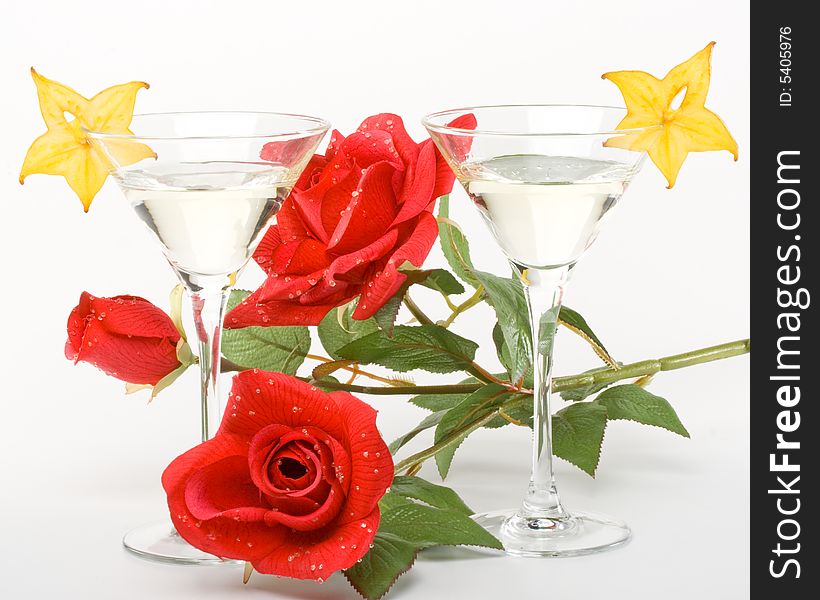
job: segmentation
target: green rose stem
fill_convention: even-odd
[[[750,339],[744,339],[657,359],[651,359],[623,365],[618,369],[604,369],[591,373],[585,373],[554,378],[552,390],[556,393],[603,383],[610,383],[625,379],[645,377],[664,371],[674,370],[746,354],[750,351]],[[461,394],[472,393],[483,387],[483,383],[431,385],[383,386],[367,386],[327,380],[320,382],[325,389],[342,390],[361,394],[384,395]],[[222,363],[222,371],[240,371],[244,368],[223,358]],[[531,390],[525,388],[515,389],[521,393],[532,394]],[[508,387],[512,384],[503,382]],[[309,381],[311,378],[301,378]]]
[[[406,292],[403,298],[403,302],[415,319],[422,325],[430,325],[434,323],[410,297]]]
[[[744,339],[699,349],[658,359],[651,359],[623,365],[620,369],[605,369],[595,372],[554,378],[552,390],[557,393],[567,390],[575,389],[587,386],[614,382],[625,379],[649,376],[662,371],[668,371],[680,369],[700,364],[738,356],[750,352],[750,339]]]
[[[604,383],[610,383],[629,378],[642,378],[659,372],[679,369],[745,354],[750,351],[750,339],[745,339],[657,359],[651,359],[625,365],[618,370],[608,369],[596,372],[563,377],[558,377],[553,380],[553,391],[557,392]],[[521,402],[521,398],[513,398],[479,418],[452,431],[437,443],[395,464],[395,473],[400,473],[405,470],[417,470],[420,464],[446,448],[457,443],[474,430],[484,426],[498,416],[504,416],[508,409]]]
[[[448,318],[443,322],[439,324],[443,327],[446,328],[453,323],[458,316],[474,306],[478,305],[483,301],[484,289],[483,285],[480,285],[472,296],[469,297],[466,301],[459,305],[452,307],[452,311]]]

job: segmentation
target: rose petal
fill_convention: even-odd
[[[255,261],[265,273],[270,274],[271,270],[270,263],[274,252],[280,247],[282,243],[278,223],[271,226],[263,237],[253,255]]]
[[[281,424],[276,423],[267,426],[254,435],[248,449],[248,459],[251,479],[257,488],[263,493],[275,498],[282,495],[305,496],[314,488],[318,486],[322,478],[322,465],[320,457],[314,452],[310,452],[310,457],[301,452],[297,453],[293,442],[307,440],[313,445],[317,441],[307,433],[303,433]],[[308,472],[314,476],[303,487],[287,489],[289,484],[282,481],[282,477],[277,477],[277,472],[272,476],[270,471],[278,471],[276,462],[283,457],[289,457],[303,464]],[[315,501],[325,500],[322,498]]]
[[[261,302],[260,297],[263,288],[260,288],[245,299],[225,316],[225,328],[230,329],[236,329],[253,326],[318,325],[327,313],[338,305],[332,299],[325,303],[313,305],[295,303],[290,300],[272,300]]]
[[[318,178],[322,171],[329,161],[330,156],[323,156],[315,153],[309,160],[307,165],[302,172],[293,189],[304,189],[310,185],[313,180]]]
[[[357,293],[356,289],[349,289],[348,283],[342,280],[334,280],[327,277],[327,270],[325,270],[323,277],[318,281],[316,285],[306,292],[300,297],[300,304],[306,305],[332,303],[334,307],[345,303],[354,297]]]
[[[271,457],[271,462],[268,466],[269,476],[272,484],[282,490],[292,490],[301,491],[307,489],[316,479],[320,477],[321,465],[319,461],[315,459],[313,454],[307,454],[300,448],[299,444],[290,444]],[[300,475],[291,475],[288,469],[288,464],[303,470]]]
[[[289,511],[281,511],[271,512],[266,515],[265,521],[269,526],[278,523],[299,531],[311,531],[325,526],[336,518],[346,499],[344,492],[335,475],[331,453],[324,440],[316,445],[316,453],[310,457],[314,460],[318,459],[321,465],[320,476],[314,484],[307,488],[287,494],[290,497],[306,496],[316,501],[318,506],[312,512],[305,514],[295,514]],[[312,434],[322,438],[328,438],[325,434],[315,428],[306,428],[306,437]]]
[[[281,545],[274,548],[265,556],[252,561],[254,568],[261,573],[301,579],[327,579],[333,572],[350,568],[368,552],[379,525],[380,516],[377,508],[371,514],[355,521],[340,525],[332,524],[320,530],[296,533],[286,536]]]
[[[325,155],[329,161],[334,157],[345,138],[339,131],[334,129],[331,134],[329,143],[328,144]]]
[[[351,468],[347,501],[339,522],[344,523],[369,514],[377,507],[378,502],[392,483],[394,470],[392,456],[376,426],[376,412],[373,408],[346,392],[334,392],[330,394],[336,401],[339,413],[348,430],[347,444],[351,459]]]
[[[167,467],[162,476],[162,484],[167,495],[171,518],[177,530],[183,538],[197,548],[221,557],[245,560],[258,560],[269,555],[284,542],[288,530],[278,528],[273,529],[260,522],[237,521],[232,518],[220,517],[209,520],[200,520],[193,516],[185,503],[185,489],[188,481],[197,471],[227,456],[246,454],[246,443],[229,436],[219,436],[190,450],[177,458]]]
[[[274,140],[263,145],[259,155],[262,160],[291,167],[300,162],[305,155],[313,146],[315,142],[315,138],[311,137],[299,137],[299,138],[287,140]]]
[[[384,131],[390,134],[393,144],[402,160],[405,165],[414,165],[417,159],[419,150],[418,146],[407,133],[402,120],[398,115],[387,113],[382,113],[366,118],[359,127],[358,131],[363,132]]]
[[[380,162],[385,162],[398,171],[405,171],[409,163],[403,162],[394,144],[394,139],[390,132],[374,130],[361,132],[357,131],[346,138],[341,150],[348,156],[354,159],[357,167],[361,170]]]
[[[394,168],[386,162],[380,162],[368,167],[358,184],[358,189],[346,198],[346,207],[331,237],[328,250],[336,254],[345,254],[365,247],[383,235],[396,215],[396,200],[392,184]]]
[[[401,209],[393,222],[394,225],[405,221],[416,216],[427,208],[436,197],[432,195],[436,181],[436,166],[435,149],[432,143],[424,143],[421,147],[416,165],[412,173],[412,177],[405,181],[405,188],[403,192]]]
[[[107,374],[131,383],[154,385],[161,379],[178,367],[180,363],[176,354],[176,344],[165,338],[160,339],[140,337],[130,337],[112,333],[96,318],[92,316],[88,320],[75,360],[89,363],[99,368]]]
[[[384,235],[365,247],[337,258],[330,264],[326,277],[329,279],[338,279],[338,275],[346,273],[358,266],[370,263],[381,258],[394,247],[398,239],[398,230],[394,228],[387,231]]]
[[[308,426],[320,429],[328,435],[337,439],[346,439],[345,426],[339,415],[333,397],[306,383],[283,374],[250,369],[234,376],[229,404],[218,433],[235,436],[249,441],[262,429],[273,423],[299,429]],[[233,410],[230,403],[236,404],[237,409]]]
[[[318,181],[310,187],[303,190],[294,190],[291,195],[294,201],[295,206],[302,221],[314,238],[326,243],[329,238],[329,232],[333,228],[326,229],[323,223],[324,213],[324,196],[354,171],[354,162],[341,148],[324,169]]]
[[[343,217],[345,209],[349,205],[352,195],[358,187],[361,176],[359,172],[351,170],[337,183],[325,192],[321,201],[321,217],[323,229],[328,236],[328,250],[332,245],[333,233],[337,228],[340,221]]]
[[[422,145],[428,145],[433,146],[435,153],[435,184],[431,195],[434,200],[444,195],[451,193],[455,180],[455,174],[446,161],[442,154],[435,146],[431,140],[426,140]]]
[[[352,314],[353,319],[363,320],[373,316],[398,290],[407,277],[398,272],[398,268],[406,261],[410,261],[414,266],[421,266],[429,253],[438,235],[438,229],[436,219],[428,212],[422,212],[419,217],[414,229],[403,244],[393,253],[382,271],[376,272],[366,284],[371,296],[366,298],[366,302],[360,302]]]
[[[318,284],[324,272],[324,267],[319,270],[305,275],[300,275],[284,273],[280,275],[275,273],[268,277],[258,291],[260,292],[257,298],[257,302],[265,302],[271,300],[294,300]]]
[[[262,521],[268,509],[260,500],[259,491],[251,479],[246,455],[229,456],[195,471],[188,481],[184,491],[185,504],[196,519],[207,520],[219,516],[229,516],[235,520],[250,521]]]
[[[135,296],[117,296],[110,298],[94,298],[90,304],[90,312],[102,322],[107,330],[113,333],[145,337],[168,338],[175,344],[179,339],[180,335],[169,316],[162,310],[143,298]]]
[[[281,274],[287,273],[293,275],[307,275],[325,268],[330,261],[324,243],[311,239],[281,245],[272,256],[270,265],[271,271]]]
[[[67,330],[68,338],[65,345],[65,355],[67,359],[77,362],[82,344],[86,323],[85,315],[82,311],[82,299],[80,304],[72,310],[69,316],[67,324]],[[83,291],[83,295],[88,294]]]
[[[280,525],[298,531],[313,531],[326,526],[336,519],[345,502],[345,497],[338,483],[330,482],[331,488],[327,495],[327,499],[312,512],[302,515],[295,515],[281,510],[275,511],[268,511],[265,516],[265,523],[270,526]]]

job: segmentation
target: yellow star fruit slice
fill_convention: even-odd
[[[89,100],[67,86],[42,76],[32,68],[31,72],[37,89],[41,113],[48,131],[36,139],[28,149],[19,177],[21,185],[30,174],[58,175],[64,177],[71,188],[78,195],[87,213],[93,199],[102,186],[113,166],[100,145],[93,143],[82,130],[82,125],[92,131],[114,134],[133,135],[129,128],[132,119],[137,91],[150,87],[145,82],[134,82],[113,86],[97,94]],[[120,166],[126,166],[156,155],[148,146],[126,138],[106,141],[106,148]],[[72,115],[74,119],[68,120],[66,114]]]
[[[704,106],[710,83],[710,63],[712,49],[715,43],[711,42],[687,61],[675,67],[661,80],[643,71],[620,71],[605,73],[602,77],[615,83],[621,92],[627,107],[627,114],[616,129],[632,129],[658,126],[648,130],[611,138],[606,142],[606,146],[646,152],[665,177],[669,188],[674,187],[680,168],[690,152],[726,150],[738,159],[738,146],[721,119]],[[680,94],[685,94],[678,108],[673,108],[673,103]]]

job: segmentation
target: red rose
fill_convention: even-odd
[[[393,481],[393,463],[389,452],[375,425],[376,410],[346,392],[327,393],[287,375],[256,370],[236,374],[221,425],[215,437],[175,459],[164,472],[162,480],[174,524],[181,536],[196,547],[220,557],[250,561],[258,572],[296,578],[324,580],[335,571],[350,567],[367,552],[379,525],[378,502]]]
[[[65,346],[65,356],[76,363],[81,361],[89,363],[99,368],[109,375],[130,383],[153,385],[180,366],[176,351],[180,335],[173,323],[166,313],[145,299],[134,296],[118,296],[110,298],[97,298],[86,292],[82,292],[79,304],[71,312],[67,323],[68,339]]]
[[[431,213],[435,199],[451,190],[455,177],[429,138],[418,145],[408,135],[399,116],[380,114],[366,119],[356,132],[345,138],[335,130],[325,156],[315,155],[278,213],[277,223],[270,228],[253,257],[268,275],[266,283],[228,314],[225,325],[230,328],[260,325],[318,324],[328,311],[359,296],[360,300],[352,317],[359,320],[369,318],[396,293],[407,277],[397,271],[406,260],[419,267],[430,251],[438,232],[436,219]],[[264,160],[273,160],[288,149],[280,144],[266,145],[261,154]]]

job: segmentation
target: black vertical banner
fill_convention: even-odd
[[[818,343],[814,302],[820,302],[815,284],[819,267],[816,250],[820,216],[814,205],[819,200],[816,180],[820,167],[817,160],[820,126],[810,110],[818,105],[810,82],[820,46],[819,35],[810,16],[815,4],[769,2],[752,4],[751,53],[751,128],[753,144],[751,163],[752,264],[752,329],[753,335],[751,403],[751,597],[797,600],[820,597],[820,565],[816,564],[820,544],[818,532],[818,442],[820,438],[820,398],[817,391],[820,365],[815,362],[820,353],[812,350]]]

